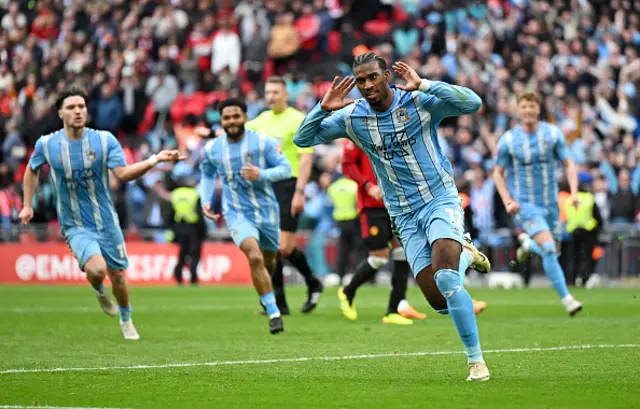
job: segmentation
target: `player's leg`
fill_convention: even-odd
[[[468,380],[489,380],[489,372],[483,358],[479,337],[473,301],[463,284],[460,261],[463,248],[463,211],[460,205],[460,199],[457,197],[449,199],[437,199],[420,214],[420,220],[426,221],[427,237],[430,245],[433,271],[436,285],[446,300],[448,312],[464,345],[468,360],[470,372]]]
[[[389,255],[388,238],[381,229],[379,218],[375,214],[374,209],[365,209],[360,215],[361,233],[364,239],[364,244],[368,251],[368,257],[361,261],[357,267],[354,275],[348,285],[338,290],[338,297],[340,301],[340,306],[343,314],[347,319],[352,320],[357,319],[357,310],[355,306],[354,301],[358,288],[373,277],[379,269],[388,263]]]
[[[351,227],[348,221],[342,221],[337,223],[340,229],[340,235],[338,241],[338,255],[336,261],[336,266],[335,271],[340,278],[341,283],[344,278],[349,261],[350,252],[351,248],[352,237]]]
[[[275,334],[283,331],[283,325],[280,311],[276,302],[270,275],[267,267],[273,268],[276,263],[278,243],[277,229],[273,229],[274,233],[272,239],[265,238],[265,234],[261,232],[255,227],[245,222],[235,223],[233,228],[238,233],[234,239],[236,243],[246,256],[249,263],[253,285],[270,320],[270,333]]]
[[[107,266],[101,252],[99,243],[95,234],[89,231],[73,229],[65,233],[65,239],[73,255],[76,259],[80,268],[86,275],[87,279],[95,291],[98,302],[105,313],[111,316],[117,315],[117,307],[107,293],[103,282],[107,275]]]
[[[125,272],[128,266],[128,258],[123,235],[119,228],[115,228],[103,231],[99,235],[99,241],[101,250],[107,264],[107,272],[112,284],[112,292],[117,301],[120,320],[121,330],[125,339],[136,340],[140,338],[133,324],[131,313],[132,313],[129,290]]]
[[[304,278],[308,291],[307,298],[302,307],[302,313],[309,313],[315,308],[323,290],[322,282],[315,277],[309,265],[305,254],[296,247],[296,233],[298,225],[298,215],[292,217],[291,210],[291,204],[295,190],[296,179],[290,179],[274,186],[275,193],[278,199],[280,210],[280,229],[281,229],[279,250],[281,258],[290,262]],[[282,275],[282,260],[276,271],[276,275]]]
[[[178,260],[174,269],[174,277],[178,285],[182,285],[183,274],[183,270],[185,265],[186,256],[188,251],[188,247],[187,242],[190,238],[186,235],[182,234],[178,234],[176,237],[176,241],[179,246],[179,251]]]
[[[542,251],[543,268],[546,274],[560,298],[568,313],[572,316],[581,311],[583,305],[575,299],[571,294],[568,289],[564,272],[559,262],[556,242],[551,232],[552,227],[556,232],[559,222],[559,215],[549,209],[545,218],[539,214],[524,225],[527,232],[533,238],[535,242]]]
[[[200,262],[201,256],[201,252],[202,242],[196,231],[194,234],[190,236],[189,250],[190,256],[191,285],[197,285],[198,281],[198,276],[197,269]]]

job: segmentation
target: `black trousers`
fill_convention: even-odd
[[[175,267],[174,272],[174,277],[178,283],[182,283],[182,271],[186,263],[187,255],[189,258],[189,266],[191,273],[191,283],[197,283],[197,267],[200,261],[201,255],[202,240],[198,226],[194,224],[195,225],[187,225],[183,226],[176,232],[175,241],[180,247],[178,262]]]
[[[338,255],[336,263],[336,273],[341,278],[343,278],[349,265],[350,254],[356,253],[356,263],[367,256],[362,237],[359,218],[356,219],[347,221],[339,221],[338,224],[341,231],[338,246]]]
[[[592,255],[598,239],[597,230],[588,231],[584,229],[576,229],[570,237],[568,249],[568,254],[569,260],[567,264],[566,274],[567,282],[571,285],[575,285],[577,277],[581,277],[583,285],[588,279],[594,271],[594,264]]]

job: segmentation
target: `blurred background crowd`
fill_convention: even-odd
[[[58,0],[20,1],[0,0],[0,214],[4,240],[24,239],[14,233],[21,204],[21,178],[34,142],[42,135],[62,127],[53,105],[57,91],[72,83],[81,84],[90,92],[90,126],[114,132],[123,145],[129,162],[140,160],[163,148],[178,148],[190,154],[188,160],[172,168],[150,173],[137,182],[124,185],[112,179],[113,198],[128,236],[163,241],[169,211],[167,198],[177,177],[197,174],[203,141],[196,132],[198,126],[213,127],[219,134],[217,102],[229,96],[244,96],[251,119],[267,108],[262,98],[264,80],[275,73],[286,78],[290,105],[306,113],[322,98],[334,75],[349,75],[352,57],[372,49],[389,61],[404,60],[425,78],[471,87],[485,102],[479,114],[444,120],[439,130],[441,146],[454,165],[459,189],[466,198],[468,228],[481,245],[495,250],[498,264],[508,268],[510,255],[499,258],[512,243],[511,224],[490,178],[496,141],[516,120],[515,96],[524,90],[537,89],[543,97],[543,117],[563,129],[573,158],[580,167],[580,180],[592,191],[602,217],[602,245],[606,247],[613,230],[616,242],[631,243],[640,223],[640,0],[496,0],[474,1],[403,0],[116,0],[106,1]],[[317,147],[312,181],[307,187],[307,204],[302,229],[309,230],[307,250],[319,276],[335,268],[326,263],[327,242],[340,233],[331,214],[332,201],[327,188],[340,177],[341,143]],[[35,222],[51,227],[38,235],[44,240],[55,234],[55,212],[47,172],[43,171],[35,200]],[[210,223],[209,234],[223,239],[226,231]],[[626,256],[638,262],[640,246],[636,244]]]

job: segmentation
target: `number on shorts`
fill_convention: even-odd
[[[117,245],[117,248],[119,252],[120,258],[124,260],[124,259],[128,258],[127,257],[126,249],[124,243]]]
[[[444,209],[449,215],[452,224],[456,225],[456,224],[461,227],[463,226],[462,217],[462,212],[449,208],[445,208],[447,209]]]

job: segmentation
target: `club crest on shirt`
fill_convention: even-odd
[[[410,119],[409,116],[407,109],[403,108],[399,108],[395,113],[396,118],[397,122],[401,123],[405,123]]]
[[[362,119],[363,126],[366,128],[368,128],[370,123],[369,117],[368,116],[364,116]]]
[[[87,159],[92,162],[96,160],[97,158],[97,154],[95,150],[92,149],[87,152]]]

